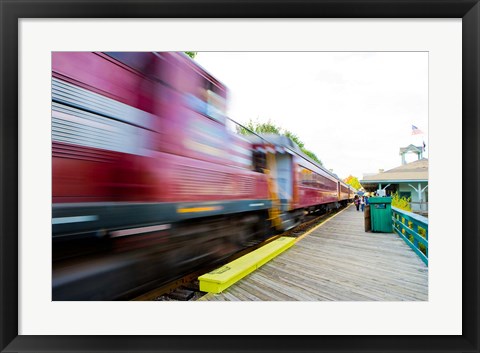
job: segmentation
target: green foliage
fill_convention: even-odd
[[[251,120],[249,120],[245,127],[241,126],[237,126],[236,129],[239,134],[246,135],[254,133],[261,134],[276,134],[281,135],[281,128],[270,121],[266,122],[267,123],[254,122]]]
[[[323,164],[319,158],[312,152],[302,147],[301,148],[302,152],[312,159],[318,163],[323,166]]]
[[[304,144],[297,135],[287,130],[285,130],[283,134],[288,137],[293,141],[296,143],[303,153],[321,165],[323,165],[323,164],[320,159],[316,156],[316,154],[309,150],[305,148]]]
[[[344,180],[344,182],[349,185],[350,185],[356,189],[359,190],[362,186],[359,181],[358,178],[351,175]]]
[[[411,206],[410,204],[411,198],[402,197],[401,199],[397,193],[392,195],[392,206],[406,211],[411,212]],[[403,217],[401,217],[401,222],[409,228],[413,230],[413,222],[409,221],[408,220],[406,224],[406,219]],[[425,239],[426,237],[426,230],[418,225],[418,234]],[[426,255],[426,247],[418,241],[418,248],[422,253]],[[409,235],[408,237],[411,243],[414,243],[414,239],[415,240],[413,235]],[[407,232],[402,227],[401,231],[405,236]]]
[[[400,216],[397,214],[395,217],[396,221],[401,223],[405,225],[409,228],[413,230],[413,222],[409,221],[407,221],[404,217]],[[402,234],[407,237],[408,235],[408,241],[409,239],[412,244],[415,244],[415,239],[413,235],[407,234],[407,232],[403,227],[397,226],[396,225],[396,229],[400,231],[400,228],[402,233]],[[419,226],[417,227],[418,231],[418,234],[424,239],[426,239],[427,235],[427,231],[423,228]],[[425,255],[427,255],[427,250],[426,246],[419,242],[418,243],[418,249]],[[393,204],[393,199],[394,195],[392,197],[392,205],[396,207],[399,207],[394,205]]]
[[[311,151],[305,148],[303,143],[298,136],[290,131],[284,129],[274,123],[270,119],[266,122],[262,122],[249,120],[245,127],[237,126],[237,132],[243,135],[247,135],[253,132],[259,134],[274,134],[286,136],[288,137],[297,144],[303,153],[321,165],[324,165],[319,158]]]
[[[426,236],[426,230],[418,226],[418,234],[424,238],[425,240]],[[426,247],[422,243],[418,242],[418,248],[425,256],[426,254]],[[413,223],[409,221],[408,223],[408,227],[413,230]],[[411,235],[409,237],[410,242],[413,243],[414,243],[414,237],[415,236]],[[406,231],[402,230],[402,233],[405,234],[405,232]]]
[[[426,230],[422,228],[419,225],[418,229],[418,233],[425,239],[426,237]],[[419,248],[422,253],[426,255],[426,248],[424,244],[419,243]]]
[[[287,130],[284,133],[284,135],[288,137],[293,141],[302,149],[304,148],[304,143],[301,141],[300,140],[298,136],[291,132]]]
[[[396,193],[392,195],[392,206],[406,211],[411,212],[411,207],[410,203],[411,199],[412,198],[400,197],[397,191]]]
[[[262,123],[249,120],[249,121],[246,126],[247,130],[243,128],[241,133],[245,135],[252,133],[249,131],[253,131],[254,133],[261,134],[266,134],[270,133],[275,134],[282,135],[281,130],[283,129],[272,122],[269,120],[266,122]]]
[[[187,52],[183,52],[191,58],[194,59],[198,52],[189,51],[185,51]]]

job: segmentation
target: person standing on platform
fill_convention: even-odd
[[[360,200],[358,195],[355,195],[354,201],[356,208],[357,211],[359,211]]]
[[[365,198],[363,195],[360,200],[360,204],[362,212],[364,212],[365,204]]]

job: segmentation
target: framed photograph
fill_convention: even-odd
[[[434,0],[324,1],[263,1],[251,3],[239,1],[110,1],[95,3],[87,1],[32,1],[20,2],[1,0],[2,35],[0,51],[1,69],[1,234],[0,348],[2,352],[52,351],[173,352],[221,351],[230,352],[425,351],[478,352],[478,255],[478,212],[479,28],[480,5],[477,0],[448,1]],[[71,143],[98,150],[103,137],[127,123],[130,130],[137,129],[143,116],[129,106],[130,120],[110,115],[112,122],[106,129],[93,113],[97,104],[116,112],[118,104],[104,97],[124,94],[102,78],[121,79],[118,73],[107,66],[90,76],[91,52],[117,67],[134,67],[148,57],[125,56],[119,53],[156,52],[163,62],[180,69],[189,60],[172,52],[199,52],[197,73],[210,70],[201,60],[201,52],[249,52],[234,63],[240,73],[251,76],[252,91],[257,81],[245,62],[256,60],[256,52],[270,52],[266,62],[286,62],[284,52],[341,53],[336,60],[347,60],[350,53],[421,53],[428,80],[429,214],[428,293],[418,301],[268,302],[185,302],[107,301],[86,296],[95,292],[96,283],[79,284],[68,292],[51,290],[65,278],[51,272],[55,249],[51,235],[80,234],[81,228],[67,228],[63,225],[94,220],[85,207],[71,214],[55,206],[58,189],[64,187],[61,170],[54,166],[52,147]],[[223,73],[213,73],[205,92],[206,116],[218,122],[224,98],[216,80],[222,81]],[[161,81],[169,89],[179,83],[187,106],[198,110],[202,100],[195,99],[193,80],[175,81],[167,75]],[[401,109],[372,127],[369,143],[380,144],[380,135],[396,131]],[[102,184],[102,172],[98,171],[91,186],[67,179],[67,208],[97,183]],[[132,136],[140,136],[136,131],[126,140],[108,148],[101,158],[142,148]],[[292,88],[291,99],[316,99],[305,86]],[[98,82],[92,94],[77,76],[76,67],[85,71],[84,82]],[[207,55],[219,67],[232,56]],[[398,67],[397,74],[411,67],[402,59],[389,65]],[[119,281],[112,281],[101,290],[112,296]],[[64,102],[79,94],[84,96],[86,104]],[[102,125],[98,140],[84,134]],[[141,162],[122,162],[129,174]],[[112,228],[108,231],[119,237],[131,234],[122,229]],[[357,101],[346,99],[337,106],[348,105],[353,113]],[[71,248],[61,248],[60,257],[69,259]],[[165,230],[157,225],[144,228],[149,232]],[[291,56],[298,66],[299,75],[302,56]],[[324,65],[319,56],[312,56],[313,64]],[[151,210],[132,210],[137,216]],[[141,91],[149,84],[146,79],[140,86]],[[73,276],[84,270],[81,263]],[[80,119],[85,131],[77,130]],[[197,152],[208,149],[196,144]],[[135,70],[153,70],[151,65]],[[95,98],[97,93],[103,94],[101,102]],[[319,124],[314,118],[307,123]],[[287,75],[279,69],[278,76]]]

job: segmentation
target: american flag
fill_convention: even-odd
[[[412,135],[423,134],[423,131],[419,130],[418,127],[417,127],[413,125],[412,126]]]

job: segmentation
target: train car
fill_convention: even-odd
[[[53,52],[52,57],[52,188],[53,300],[97,300],[126,298],[134,294],[128,291],[173,278],[199,264],[226,256],[237,250],[239,246],[259,234],[264,234],[271,202],[267,176],[254,170],[251,143],[227,131],[225,114],[227,94],[226,87],[186,56],[178,53],[133,53]]]
[[[346,205],[349,202],[350,198],[350,186],[344,182],[340,180],[339,182],[338,180],[339,187],[338,185],[339,191],[339,201],[342,205]]]
[[[349,202],[352,202],[357,192],[357,191],[353,186],[349,185],[348,186],[349,190],[348,194],[349,194],[348,198]]]
[[[257,170],[264,170],[274,183],[272,195],[273,208],[277,210],[270,213],[277,230],[287,230],[299,224],[306,213],[311,213],[340,207],[340,205],[347,203],[349,198],[348,187],[337,176],[324,168],[304,154],[292,140],[285,136],[270,134],[266,135],[252,135],[248,137],[256,151],[254,163]]]

